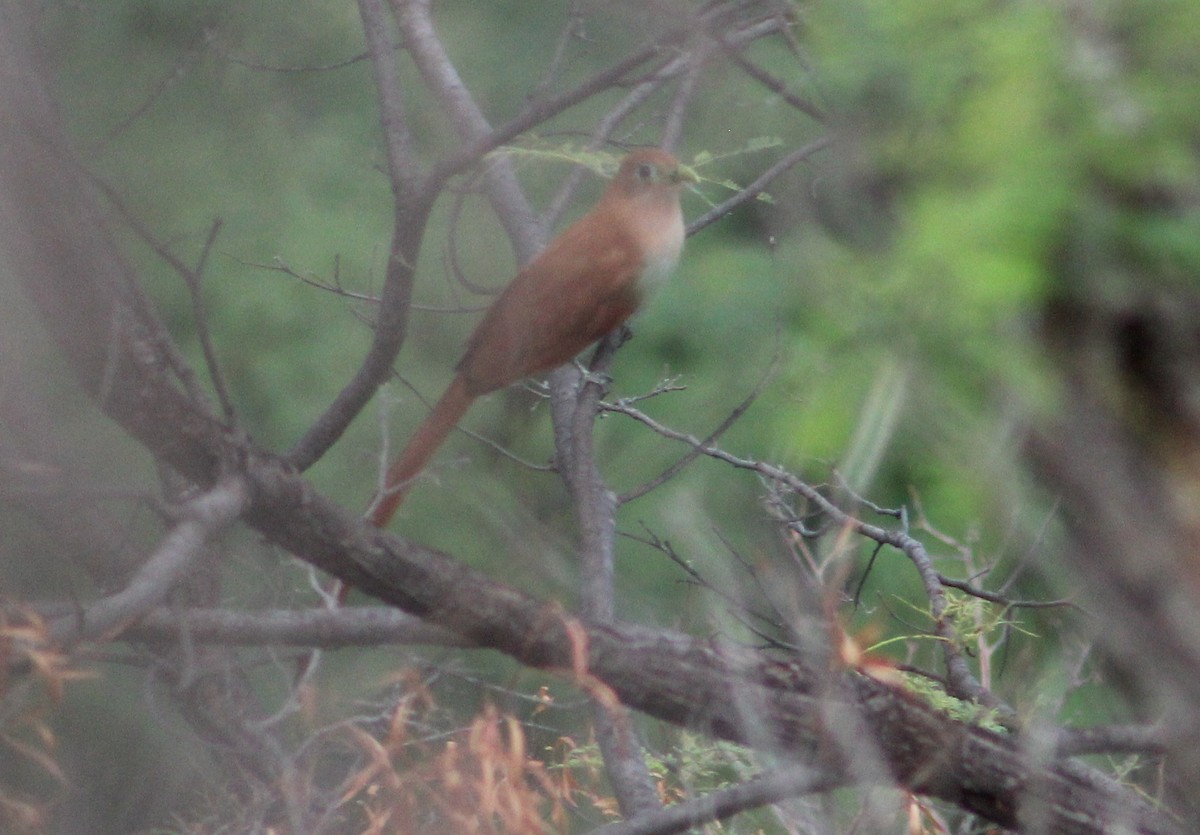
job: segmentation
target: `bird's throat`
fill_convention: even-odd
[[[679,260],[684,240],[684,226],[682,216],[677,206],[668,218],[663,218],[661,222],[643,226],[641,230],[645,255],[643,268],[637,282],[637,293],[642,304],[660,289],[673,272]]]

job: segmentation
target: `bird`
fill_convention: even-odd
[[[407,490],[476,399],[525,378],[557,368],[625,322],[668,277],[680,257],[685,235],[681,203],[682,187],[699,181],[694,172],[662,148],[639,148],[627,154],[594,208],[559,234],[519,272],[486,312],[470,336],[451,382],[397,458],[388,467],[381,488],[369,506],[365,517],[379,529],[387,526],[406,495]]]

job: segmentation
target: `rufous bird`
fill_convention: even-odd
[[[621,325],[668,276],[679,259],[685,235],[680,199],[682,184],[698,182],[695,174],[666,151],[650,148],[630,152],[596,205],[587,214],[563,231],[514,278],[485,314],[471,336],[452,382],[386,473],[383,490],[375,497],[366,515],[375,526],[386,526],[405,496],[406,490],[478,397],[568,362],[588,346]]]

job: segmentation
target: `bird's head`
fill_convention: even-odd
[[[624,158],[610,188],[630,197],[646,193],[664,192],[674,194],[685,184],[695,184],[699,179],[692,169],[681,163],[672,154],[657,148],[644,148],[632,152]]]

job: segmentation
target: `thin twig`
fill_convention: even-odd
[[[730,60],[746,73],[769,89],[791,106],[820,122],[825,120],[825,114],[818,106],[790,91],[784,81],[744,56],[743,48],[734,48],[725,37],[718,37],[717,40]]]
[[[753,389],[722,421],[704,440],[654,478],[638,487],[619,495],[616,502],[619,507],[645,495],[668,481],[703,454],[703,449],[711,445],[739,420],[761,394],[778,369],[780,358],[778,350],[767,370]],[[606,411],[620,411],[619,406],[602,403],[599,408]]]
[[[503,291],[503,286],[490,286],[474,283],[462,268],[458,258],[460,221],[468,196],[479,192],[475,182],[482,176],[479,171],[472,171],[465,186],[453,189],[454,195],[447,223],[447,237],[445,249],[451,274],[455,282],[473,294],[495,297]]]
[[[456,431],[488,447],[496,453],[524,468],[536,472],[553,472],[557,469],[551,464],[537,464],[518,455],[499,442],[461,425],[454,426]],[[396,378],[399,383],[415,395],[427,411],[431,411],[433,407],[433,402],[419,391],[409,380],[398,374]],[[384,460],[385,468],[388,461]],[[384,488],[380,483],[379,488]]]
[[[622,532],[623,537],[655,549],[664,555],[687,575],[691,583],[715,595],[729,605],[731,616],[748,631],[758,637],[769,647],[793,649],[750,623],[747,618],[754,618],[779,631],[783,631],[783,625],[758,612],[751,610],[729,593],[711,582],[690,563],[678,554],[671,543],[658,537],[643,522],[642,529],[647,533],[645,538]],[[745,564],[736,553],[731,551],[745,569]],[[757,578],[753,572],[749,572],[751,577]]]
[[[1074,602],[1064,598],[1044,601],[1011,599],[1003,595],[987,591],[979,588],[968,581],[951,578],[938,572],[936,575],[941,585],[961,591],[973,597],[1009,608],[1042,609],[1057,608],[1070,608],[1083,612],[1082,608]]]
[[[352,291],[345,289],[338,280],[331,282],[323,281],[300,272],[286,263],[277,256],[271,263],[255,261],[241,258],[235,259],[242,266],[279,273],[295,279],[306,285],[348,300],[377,304],[381,301],[379,297],[371,294]]]
[[[158,318],[150,313],[145,295],[135,283],[129,281],[126,294],[131,304],[140,309],[142,322],[154,331],[155,337],[170,366],[190,396],[197,402],[208,405],[210,401],[199,382],[196,373],[181,355],[175,342],[160,324]],[[170,250],[133,211],[128,208],[115,189],[98,176],[86,169],[80,168],[80,172],[97,188],[134,234],[173,270],[189,283],[193,280],[191,268]]]
[[[208,43],[208,37],[187,50],[184,54],[153,87],[140,104],[131,111],[106,133],[91,151],[89,156],[97,157],[105,152],[107,148],[139,120],[176,84],[198,63]]]
[[[217,39],[213,38],[210,42],[215,52],[229,61],[252,70],[285,74],[295,74],[318,73],[333,71],[349,67],[367,60],[370,56],[366,51],[344,59],[326,64],[310,65],[297,65],[289,66],[269,64],[238,55],[224,48]]]
[[[714,207],[688,225],[688,235],[693,234],[728,214],[738,207],[760,195],[773,180],[791,168],[829,146],[833,137],[826,136],[816,140],[789,154],[777,162],[750,184],[724,202]]]
[[[184,274],[185,279],[189,292],[197,335],[210,379],[218,398],[227,425],[232,426],[236,423],[236,412],[218,361],[208,321],[207,307],[204,301],[202,289],[203,274],[210,252],[222,225],[222,219],[216,218],[211,226],[196,267]]]

